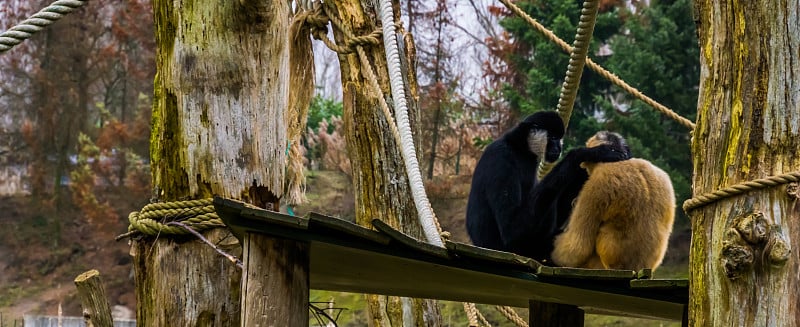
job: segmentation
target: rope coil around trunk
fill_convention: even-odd
[[[213,205],[212,198],[194,200],[152,203],[145,206],[138,212],[133,212],[129,214],[129,232],[139,232],[149,236],[162,235],[185,235],[191,233],[181,226],[168,225],[169,222],[176,221],[199,232],[208,229],[225,226],[217,214]]]
[[[731,197],[745,193],[750,191],[757,190],[789,183],[800,181],[800,171],[772,176],[765,178],[749,181],[734,185],[696,196],[684,202],[683,209],[687,213],[700,207],[713,203],[722,199]]]

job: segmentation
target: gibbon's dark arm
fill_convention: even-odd
[[[565,225],[571,213],[572,203],[579,193],[584,184],[588,179],[588,172],[579,165],[583,162],[614,162],[629,159],[628,154],[617,150],[609,145],[602,145],[591,148],[579,148],[571,150],[531,191],[528,211],[533,213],[535,221],[539,222],[540,232],[553,238]]]

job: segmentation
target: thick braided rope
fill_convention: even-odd
[[[356,47],[362,67],[361,71],[368,85],[377,96],[380,108],[382,109],[383,114],[386,119],[394,139],[397,144],[401,144],[401,137],[396,124],[392,115],[384,94],[381,89],[377,79],[374,74],[373,67],[369,61],[365,52],[361,46]],[[439,234],[443,237],[445,235],[438,220],[434,215],[434,223]]]
[[[587,0],[584,1],[573,46],[570,52],[570,57],[566,74],[560,93],[557,110],[563,122],[565,128],[568,127],[574,105],[592,37],[598,11],[599,7],[599,0]],[[542,160],[539,165],[538,176],[540,179],[552,169],[553,163],[549,163]]]
[[[475,306],[475,309],[477,316],[479,320],[484,326],[491,327],[491,324]]]
[[[599,0],[586,0],[583,4],[577,30],[570,57],[565,79],[560,92],[557,110],[563,121],[565,128],[567,127],[572,113],[588,51],[591,41],[599,7]]]
[[[513,308],[506,306],[496,306],[496,309],[508,319],[520,327],[529,327],[528,323],[523,320],[517,313]]]
[[[726,198],[742,194],[753,190],[757,190],[784,184],[800,181],[800,171],[764,178],[745,182],[727,187],[697,196],[685,201],[683,205],[684,212],[688,212],[698,208],[720,200]]]
[[[190,233],[180,226],[167,225],[168,222],[175,221],[179,221],[183,224],[197,231],[201,231],[212,228],[225,226],[224,225],[216,212],[211,198],[203,199],[183,201],[153,203],[145,206],[138,212],[133,212],[129,214],[129,231],[137,231],[147,235],[157,235],[161,234],[184,235]]]
[[[670,109],[647,96],[625,82],[615,75],[594,62],[591,58],[586,57],[586,66],[624,90],[682,125],[693,131],[695,124],[689,120],[679,115]],[[559,46],[564,52],[571,53],[571,47],[556,35],[526,13],[520,8],[508,0],[500,0],[505,6],[515,14],[523,18],[526,22],[552,42]]]
[[[0,53],[4,53],[23,41],[29,38],[34,34],[42,30],[67,14],[82,6],[87,1],[83,0],[58,0],[7,31],[0,34]]]
[[[477,310],[474,303],[464,302],[463,303],[464,311],[467,316],[468,322],[468,326],[471,327],[476,327],[480,326],[478,320],[478,315]]]
[[[418,213],[418,219],[427,242],[435,246],[444,247],[441,235],[437,229],[437,220],[425,191],[419,166],[409,120],[405,92],[405,83],[402,73],[399,54],[399,49],[392,5],[391,0],[380,0],[378,4],[383,30],[383,39],[389,75],[392,96],[395,106],[396,121],[401,138],[400,151],[404,161],[413,199]]]

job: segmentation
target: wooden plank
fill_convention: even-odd
[[[501,251],[479,247],[463,243],[455,242],[448,240],[445,243],[445,247],[452,253],[457,254],[458,256],[508,265],[523,268],[532,272],[536,272],[542,266],[540,263],[533,259],[508,252]]]
[[[305,229],[287,226],[278,220],[232,214],[225,222],[232,228],[247,232],[256,232],[310,243],[310,283],[312,288],[328,290],[393,295],[525,307],[532,300],[576,306],[587,312],[607,312],[622,315],[676,320],[681,321],[688,298],[687,288],[661,288],[633,289],[629,280],[640,275],[632,271],[579,270],[567,268],[537,267],[542,276],[534,274],[529,262],[512,254],[488,252],[451,242],[446,249],[415,240],[379,221],[373,222],[380,232],[355,228],[332,217],[310,216]],[[226,210],[240,209],[229,205]]]
[[[688,295],[677,297],[668,292],[636,292],[626,289],[609,289],[605,284],[594,281],[578,287],[544,282],[531,273],[509,269],[499,269],[491,265],[467,265],[451,260],[446,264],[416,259],[414,255],[403,256],[398,253],[386,253],[319,242],[311,242],[311,285],[313,289],[390,295],[524,307],[532,300],[573,305],[589,310],[595,309],[657,319],[681,320],[683,307],[688,301]]]
[[[307,215],[309,221],[309,225],[317,225],[349,235],[363,239],[369,240],[380,244],[387,245],[392,240],[389,236],[380,233],[339,218],[324,215],[318,213],[312,212]]]
[[[630,281],[630,287],[633,289],[677,289],[688,288],[688,279],[651,279],[649,280],[634,280]]]
[[[242,242],[244,267],[242,272],[241,317],[242,326],[261,326],[266,322],[275,326],[301,326],[308,323],[309,279],[309,243],[291,240],[253,233],[246,233]]]
[[[422,253],[442,258],[449,258],[450,256],[446,248],[435,246],[423,241],[420,241],[393,228],[384,222],[378,219],[373,219],[372,222],[373,226],[379,231],[390,237],[392,239],[403,245]]]
[[[531,300],[529,306],[529,326],[567,327],[584,327],[584,311],[575,306],[555,303],[550,303]]]
[[[259,219],[274,224],[282,226],[300,229],[307,229],[308,223],[308,219],[284,214],[255,207],[246,207],[240,211],[240,215],[244,217],[257,220]]]
[[[630,270],[615,270],[593,269],[542,266],[538,270],[537,275],[544,277],[548,277],[569,278],[589,280],[631,280],[636,278],[637,272]]]

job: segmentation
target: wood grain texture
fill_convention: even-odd
[[[693,136],[694,194],[700,194],[749,180],[800,170],[800,158],[796,155],[800,144],[800,56],[800,4],[796,1],[768,0],[750,1],[723,1],[702,0],[694,2],[701,55],[700,90],[697,125]],[[800,326],[800,251],[800,209],[796,198],[787,196],[786,187],[776,187],[748,193],[714,203],[690,212],[693,235],[690,257],[690,285],[691,292],[689,322],[691,326]],[[740,224],[754,215],[762,215],[766,232],[764,237],[753,238],[747,224]],[[781,263],[772,258],[778,253],[785,261]]]
[[[529,308],[529,326],[568,327],[580,327],[584,326],[584,312],[577,307],[569,305],[554,303],[550,303],[535,301],[530,301]]]
[[[256,234],[249,233],[244,236],[243,245],[244,269],[243,274],[242,319],[243,326],[302,326],[308,324],[309,264],[309,248],[308,243],[294,241]]]
[[[137,301],[137,326],[240,326],[240,296],[241,270],[215,252],[212,248],[198,240],[178,241],[165,238],[161,238],[153,242],[145,240],[133,241],[131,252],[133,259]],[[241,248],[236,238],[224,229],[214,229],[204,233],[205,237],[223,250],[238,257],[241,257]]]
[[[83,273],[78,276],[74,280],[83,309],[83,314],[87,326],[96,327],[113,327],[113,322],[110,309],[104,288],[102,284],[99,272],[93,269]]]
[[[190,194],[208,192],[226,197],[239,198],[245,187],[254,184],[267,187],[275,196],[282,196],[287,142],[285,114],[288,104],[289,64],[289,46],[288,33],[290,9],[286,1],[214,1],[163,0],[154,2],[157,47],[157,72],[151,150],[155,185],[168,184],[178,186],[163,189],[163,195],[169,197],[173,188],[187,188]]]
[[[159,201],[204,198],[216,195],[245,200],[262,206],[277,202],[283,191],[287,137],[285,111],[288,103],[289,67],[288,29],[290,9],[287,1],[224,1],[156,0],[153,4],[157,49],[153,120],[150,143],[154,194]],[[165,235],[154,239],[135,240],[132,246],[137,294],[137,326],[240,326],[241,270],[218,254],[209,246],[192,238],[174,239]],[[241,246],[228,230],[218,229],[203,233],[206,238],[230,254],[241,256]],[[281,308],[283,303],[272,303]]]

